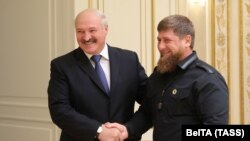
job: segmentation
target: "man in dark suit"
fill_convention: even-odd
[[[228,101],[228,88],[224,78],[214,67],[199,59],[194,47],[195,35],[195,30],[192,22],[188,17],[181,15],[171,15],[162,19],[157,26],[158,35],[157,36],[158,45],[157,45],[160,56],[157,66],[154,71],[150,76],[147,82],[147,94],[142,105],[139,110],[140,110],[148,114],[147,116],[152,118],[154,130],[153,133],[153,141],[182,141],[182,137],[184,137],[186,132],[183,132],[182,127],[184,125],[213,125],[228,124],[228,114],[229,110]]]
[[[128,141],[135,141],[140,140],[142,134],[150,127],[150,123],[143,116],[134,113],[134,106],[136,101],[140,103],[145,93],[145,85],[147,78],[147,76],[144,69],[139,62],[137,54],[134,52],[110,46],[106,42],[106,36],[108,32],[108,25],[104,14],[99,11],[92,9],[88,9],[79,13],[75,20],[76,36],[79,46],[80,47],[72,51],[51,61],[51,71],[48,92],[49,108],[52,120],[56,125],[62,129],[60,141],[91,141],[95,140],[112,141],[122,140],[128,137]],[[101,55],[100,64],[105,75],[106,79],[107,91],[95,70],[97,64],[93,61],[91,59],[93,55]],[[125,124],[132,120],[141,122],[137,122],[138,129],[142,129],[138,134],[133,134],[134,129]],[[125,125],[123,129],[109,128],[103,124],[107,122],[114,122]]]

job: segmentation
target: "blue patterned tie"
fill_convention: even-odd
[[[104,87],[107,94],[109,94],[109,88],[107,80],[103,70],[100,64],[100,60],[102,56],[100,55],[94,55],[90,58],[95,62],[95,70],[97,73]]]

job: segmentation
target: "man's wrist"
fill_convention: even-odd
[[[102,131],[103,131],[102,126],[99,126],[97,130],[97,132],[95,137],[97,140],[99,136]]]

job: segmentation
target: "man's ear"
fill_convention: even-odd
[[[186,35],[184,38],[185,43],[185,47],[190,47],[192,42],[192,36],[190,35]]]

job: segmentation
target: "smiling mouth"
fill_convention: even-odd
[[[82,44],[87,45],[91,45],[97,42],[94,40],[89,40],[87,41],[83,41]]]
[[[94,44],[94,42],[83,42],[84,45],[89,45]]]

